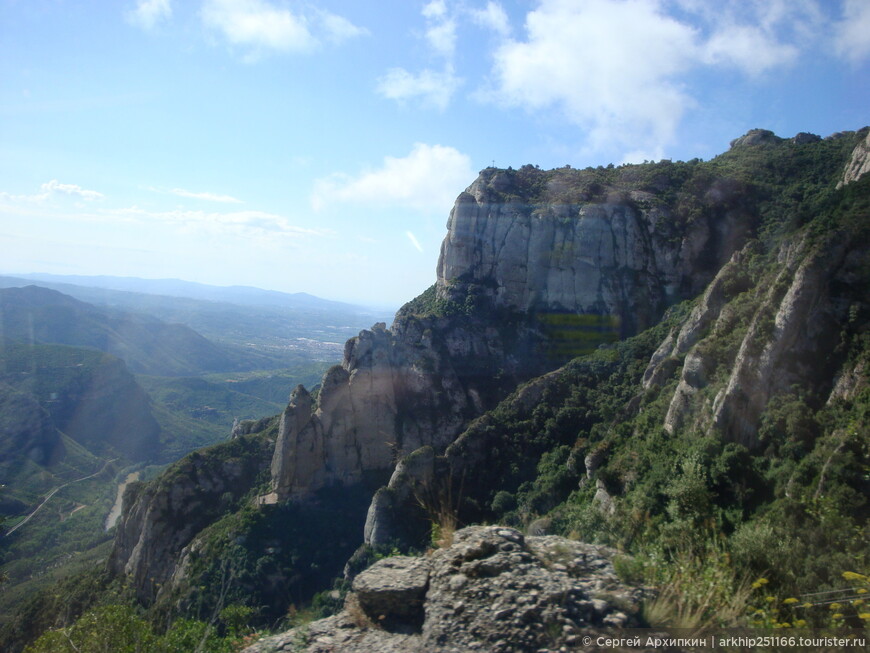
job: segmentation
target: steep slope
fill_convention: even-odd
[[[348,342],[341,367],[327,373],[316,402],[299,387],[284,414],[273,466],[273,485],[277,498],[300,497],[329,483],[355,482],[365,470],[387,469],[399,455],[425,445],[444,448],[468,420],[489,408],[517,383],[555,367],[598,346],[655,324],[668,306],[697,294],[758,226],[759,205],[742,180],[713,176],[697,164],[663,164],[615,169],[542,171],[528,165],[517,171],[488,169],[456,200],[442,248],[435,287],[401,309],[390,331],[382,324]]]
[[[805,185],[791,215],[770,202],[761,217],[764,237],[750,242],[730,258],[699,298],[669,311],[662,323],[631,339],[579,359],[520,388],[497,408],[477,420],[442,454],[423,448],[400,463],[388,486],[376,493],[364,532],[369,545],[393,547],[398,539],[419,544],[427,536],[428,522],[447,512],[461,523],[493,521],[570,533],[630,548],[658,547],[658,552],[723,546],[740,573],[762,574],[788,595],[842,586],[841,573],[859,567],[868,554],[866,533],[870,523],[866,469],[870,459],[870,389],[868,377],[870,318],[870,176],[854,179],[837,190],[838,170]],[[789,144],[767,138],[765,143],[738,143],[723,163],[745,166],[759,178],[758,166],[788,151]],[[789,188],[795,181],[789,174],[777,183]],[[865,151],[868,140],[861,138],[854,152]]]
[[[581,170],[484,170],[452,211],[435,286],[402,308],[390,330],[382,323],[348,341],[342,365],[328,371],[317,394],[297,386],[277,426],[266,505],[318,507],[322,491],[358,497],[360,483],[385,478],[404,457],[388,485],[375,494],[364,533],[371,545],[420,544],[438,513],[456,512],[462,522],[497,519],[525,527],[540,517],[553,528],[626,544],[642,537],[687,541],[711,518],[732,533],[801,491],[808,501],[836,486],[834,515],[850,530],[863,521],[861,465],[866,458],[866,326],[868,177],[836,187],[866,144],[867,131],[822,139],[804,134],[789,140],[755,129],[713,161],[673,162]],[[165,537],[153,538],[135,517],[120,528],[113,565],[135,579],[147,573],[131,553],[134,549],[160,551]],[[200,550],[200,535],[189,533],[190,541],[166,549],[165,579],[177,578],[182,558]],[[211,555],[225,555],[250,532],[237,523]],[[143,515],[166,498],[144,492],[129,513]],[[151,585],[138,583],[139,596],[154,597]],[[742,552],[755,570],[761,558]],[[518,384],[538,376],[500,404]],[[856,560],[850,548],[842,560]]]
[[[121,457],[128,461],[157,460],[161,453],[161,430],[151,411],[149,399],[121,360],[98,351],[54,345],[27,345],[19,344],[0,349],[0,417],[0,479],[9,495],[30,502],[41,492],[47,491],[58,480],[69,480],[86,469],[92,471],[93,457],[104,458]],[[76,462],[68,457],[64,437],[72,439],[89,453],[86,460]]]

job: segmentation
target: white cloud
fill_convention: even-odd
[[[456,49],[456,21],[450,14],[445,0],[432,0],[423,7],[421,12],[427,22],[424,37],[433,55],[443,62],[441,71],[428,67],[415,74],[401,67],[394,67],[378,80],[376,90],[384,97],[402,102],[412,99],[419,99],[423,104],[443,110],[448,106],[455,92],[463,81],[455,75],[453,62]]]
[[[735,25],[715,33],[703,47],[704,61],[713,64],[728,64],[743,70],[751,75],[759,75],[779,66],[793,62],[797,57],[799,51],[797,47],[779,42],[769,34],[757,27],[746,25]]]
[[[83,189],[79,186],[74,184],[63,184],[54,179],[41,185],[41,190],[46,197],[52,194],[61,194],[76,197],[90,201],[102,199],[104,195],[96,191]]]
[[[213,212],[186,210],[153,211],[135,207],[105,211],[106,216],[118,219],[166,223],[180,227],[183,231],[199,231],[218,235],[225,234],[246,237],[273,237],[277,236],[297,238],[328,235],[328,231],[295,226],[283,216],[266,212],[253,210],[229,212]]]
[[[177,188],[170,191],[173,194],[182,197],[197,199],[215,202],[228,203],[242,203],[242,201],[234,197],[228,195],[224,195],[207,192],[195,192],[183,189]]]
[[[349,202],[379,205],[396,205],[426,212],[447,212],[455,199],[458,188],[465,188],[476,176],[468,156],[451,147],[417,143],[406,157],[385,157],[382,165],[379,169],[365,171],[354,177],[346,175],[336,175],[316,182],[311,202],[315,209],[320,209],[333,202]]]
[[[835,27],[835,52],[841,57],[853,63],[858,63],[870,56],[870,3],[865,0],[845,0],[843,15],[843,20],[837,23]]]
[[[595,151],[607,145],[623,148],[630,160],[662,157],[685,113],[697,104],[687,83],[687,74],[701,66],[726,66],[754,78],[795,62],[805,44],[823,21],[814,0],[749,0],[712,5],[694,0],[586,0],[581,3],[570,0],[541,0],[537,8],[526,15],[524,39],[506,39],[493,55],[493,88],[488,97],[532,111],[556,110],[586,131],[589,147]],[[679,11],[668,14],[677,4]]]
[[[341,16],[324,11],[319,11],[316,15],[321,28],[326,38],[334,43],[339,43],[352,38],[368,34],[368,30],[355,25],[347,19]]]
[[[432,24],[425,31],[426,39],[433,51],[439,55],[448,59],[452,58],[455,52],[456,42],[456,24],[454,20],[447,18],[443,18]]]
[[[566,0],[545,0],[537,10],[529,13],[526,20],[527,41],[510,40],[496,50],[494,71],[498,84],[497,96],[505,102],[535,110],[556,107],[571,121],[589,130],[590,141],[595,148],[613,140],[626,146],[654,149],[669,141],[685,110],[693,102],[675,78],[690,68],[697,33],[694,29],[662,14],[653,0],[630,0],[623,2],[592,0],[580,4]]]
[[[343,17],[321,10],[315,10],[309,15],[294,12],[285,8],[277,8],[265,0],[205,0],[201,10],[201,18],[206,26],[222,34],[231,44],[253,48],[254,56],[261,51],[294,52],[309,52],[317,48],[323,39],[338,42],[367,33],[364,29],[357,27]]]
[[[470,9],[469,12],[473,21],[478,24],[486,28],[491,29],[501,36],[506,37],[510,34],[511,29],[508,17],[502,6],[498,3],[490,0],[484,9]]]
[[[712,36],[699,46],[702,51],[701,57],[704,63],[716,65],[729,65],[751,76],[758,76],[774,69],[794,63],[800,55],[801,48],[815,39],[824,28],[825,18],[814,0],[755,0],[748,2],[733,2],[715,7],[715,12],[708,6],[698,9],[698,16],[712,28]]]
[[[435,19],[444,17],[447,13],[446,3],[442,0],[432,0],[426,4],[421,11],[422,15],[427,18],[435,18]]]
[[[127,18],[129,22],[142,28],[148,30],[152,29],[161,20],[168,20],[172,14],[172,10],[170,0],[138,0],[136,8],[127,12]]]
[[[401,101],[413,99],[420,99],[422,103],[442,110],[446,109],[450,102],[453,95],[461,84],[461,80],[456,77],[451,66],[447,66],[443,72],[426,69],[417,74],[413,74],[402,68],[394,68],[378,81],[377,91],[386,98]]]

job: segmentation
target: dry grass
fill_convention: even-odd
[[[657,584],[658,590],[656,598],[646,604],[643,611],[644,619],[652,626],[688,629],[700,634],[711,629],[740,625],[745,616],[745,612],[752,590],[748,579],[736,577],[726,555],[716,555],[711,552],[710,557],[682,554],[669,564],[661,579]]]
[[[426,513],[431,524],[431,541],[434,547],[445,548],[452,545],[455,532],[460,526],[458,513],[460,492],[455,498],[453,490],[452,473],[443,478],[434,480],[418,485],[414,490],[414,495],[418,503]]]

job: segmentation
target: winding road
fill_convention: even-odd
[[[14,532],[30,520],[58,491],[68,486],[100,475],[107,467],[111,463],[119,459],[115,458],[105,462],[102,468],[97,472],[81,478],[70,481],[53,489],[47,494],[45,498],[28,516],[5,533],[3,537],[8,537]]]

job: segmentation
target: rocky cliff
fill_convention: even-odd
[[[339,503],[358,492],[374,493],[365,527],[365,541],[373,546],[421,545],[440,510],[454,513],[463,524],[497,520],[517,526],[601,534],[624,543],[644,532],[679,539],[689,526],[719,519],[735,532],[745,517],[781,496],[811,495],[831,481],[836,466],[849,500],[860,508],[864,392],[868,362],[864,344],[868,323],[867,177],[850,173],[866,148],[866,132],[823,139],[806,134],[787,140],[755,129],[714,160],[577,170],[487,170],[460,196],[450,218],[434,287],[401,309],[390,329],[380,323],[347,342],[342,363],[328,371],[316,393],[297,386],[277,426],[273,453],[262,438],[243,482],[208,479],[212,503],[219,493],[248,491],[253,470],[268,467],[270,479],[259,504],[320,509],[322,491],[333,491]],[[177,577],[191,544],[217,513],[182,508],[167,522],[174,484],[192,498],[197,483],[177,476],[139,493],[118,532],[114,570],[136,578],[141,597],[153,594],[148,565],[155,564],[161,579]],[[258,551],[257,569],[274,564],[276,554]],[[361,484],[390,476],[389,484],[378,490]],[[426,638],[426,616],[419,632],[404,635]]]
[[[518,378],[526,378],[541,369],[533,354],[542,337],[533,326],[520,322],[492,325],[477,316],[420,316],[408,314],[398,316],[390,331],[381,323],[346,342],[343,363],[326,372],[316,399],[300,386],[295,389],[281,420],[272,468],[272,486],[276,499],[303,498],[330,484],[350,484],[360,481],[365,472],[388,471],[399,456],[426,445],[444,448],[467,421],[493,405]]]
[[[316,401],[302,387],[296,389],[284,414],[272,469],[274,498],[303,497],[328,484],[357,482],[366,470],[388,470],[399,457],[425,445],[443,450],[470,419],[482,413],[521,381],[554,368],[604,342],[631,335],[657,322],[668,306],[697,294],[755,229],[759,213],[741,182],[725,178],[689,178],[690,169],[666,162],[640,175],[635,168],[542,171],[529,165],[519,170],[486,169],[458,198],[449,219],[438,265],[436,287],[401,311],[390,331],[380,324],[347,343],[343,363],[326,374]]]
[[[510,507],[541,514],[558,503],[555,496],[573,486],[590,484],[592,503],[613,514],[615,498],[626,486],[597,473],[607,460],[620,467],[619,476],[636,477],[641,473],[628,459],[614,460],[620,433],[655,433],[654,411],[643,406],[653,396],[662,412],[658,426],[676,439],[685,436],[738,444],[755,453],[770,445],[771,432],[787,429],[773,420],[778,407],[797,401],[812,411],[836,401],[845,386],[863,383],[854,372],[862,334],[870,314],[866,296],[870,251],[864,227],[866,193],[856,189],[854,199],[833,195],[806,217],[818,219],[812,227],[772,235],[769,225],[767,240],[752,239],[731,254],[693,304],[607,356],[577,361],[521,387],[495,410],[473,423],[442,453],[424,447],[400,462],[388,485],[375,493],[364,532],[367,545],[388,546],[394,541],[419,542],[425,537],[427,511],[419,505],[429,488],[440,485],[442,494],[464,495],[451,506],[467,521],[500,519]],[[760,161],[776,152],[792,155],[794,145],[824,147],[834,143],[804,138],[797,143],[757,130],[733,143],[732,157]],[[565,466],[560,481],[562,489],[525,489],[530,505],[517,507],[514,492],[540,474],[539,466],[562,445]],[[820,187],[831,193],[844,169],[832,163]],[[804,426],[799,437],[806,452],[819,434],[815,427]],[[866,148],[866,139],[859,138],[845,168],[851,170]],[[770,218],[772,205],[757,204],[759,225]],[[825,214],[852,216],[838,224]],[[622,407],[601,412],[606,401]],[[499,487],[509,499],[495,499]],[[446,293],[459,284],[443,284]],[[605,388],[601,397],[589,388]],[[523,295],[506,294],[513,302]]]
[[[672,192],[684,190],[663,177],[647,183],[633,177],[633,170],[610,174],[568,168],[546,172],[527,166],[519,170],[485,169],[471,186],[459,196],[450,217],[438,265],[437,295],[446,300],[464,298],[473,284],[479,286],[496,304],[529,314],[611,315],[622,336],[631,335],[657,322],[667,306],[698,293],[754,227],[754,212],[740,185],[726,180],[710,180],[706,187],[696,189],[705,211],[688,221],[681,207],[663,201],[661,185]],[[661,175],[667,175],[667,161]]]
[[[118,525],[113,550],[108,563],[110,571],[128,579],[138,599],[144,603],[152,603],[162,589],[172,589],[171,579],[183,571],[187,549],[197,534],[220,517],[238,507],[237,502],[250,491],[258,477],[267,470],[274,443],[266,437],[244,436],[199,452],[193,452],[172,466],[158,479],[150,483],[135,482],[128,485],[123,498],[124,510]]]

